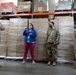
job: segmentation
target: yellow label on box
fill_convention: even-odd
[[[3,12],[8,12],[8,9],[4,9]]]
[[[29,7],[30,6],[25,6],[22,8],[28,9]]]

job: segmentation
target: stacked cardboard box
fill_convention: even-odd
[[[56,6],[55,10],[71,10],[72,6],[72,4],[71,0],[69,1],[59,1],[57,6]]]
[[[8,34],[8,49],[7,56],[14,56],[14,57],[18,56],[22,56],[23,54],[23,35],[22,34],[24,30],[26,27],[27,23],[27,19],[18,19],[12,18],[14,19],[10,19],[10,24]]]
[[[5,55],[13,57],[22,57],[23,55],[24,49],[23,40],[24,38],[22,34],[27,25],[28,20],[26,19],[16,18],[12,18],[14,19],[10,19],[10,21],[4,20],[0,20],[1,23],[5,26],[5,30],[0,32],[0,55],[4,55],[3,56]],[[56,27],[60,32],[60,43],[58,47],[58,60],[65,61],[73,61],[74,57],[74,28],[73,28],[74,26],[73,17],[69,17],[71,16],[67,17],[56,17],[56,19],[54,20]],[[33,24],[37,32],[36,46],[35,49],[35,59],[38,60],[43,60],[47,58],[47,54],[45,46],[46,33],[48,28],[48,19],[29,19],[29,22]],[[28,54],[28,57],[30,57],[30,54]],[[10,26],[9,24],[10,22]]]
[[[74,32],[75,40],[74,38],[75,47],[74,52],[75,60],[76,58],[76,30],[75,28]]]
[[[74,1],[74,10],[76,10],[76,1]]]
[[[18,2],[17,7],[17,12],[30,12],[31,10],[31,1],[26,1],[28,2]]]
[[[68,16],[66,17],[58,17],[55,19],[59,21],[58,22],[56,25],[58,26],[60,33],[60,43],[58,47],[58,60],[65,61],[73,61],[74,59],[74,22],[73,17]]]
[[[47,1],[45,0],[46,1],[42,0],[34,0],[34,12],[47,12],[48,10],[47,6],[48,8],[47,4]]]
[[[5,28],[5,30],[4,31],[0,31],[0,56],[6,56],[7,46],[8,38],[8,34],[9,24],[9,20],[0,20],[0,21],[3,25]]]
[[[2,13],[7,14],[16,13],[17,8],[15,4],[11,2],[6,2],[8,3],[1,3],[2,11]]]
[[[7,56],[16,56],[16,45],[17,45],[17,32],[18,32],[18,23],[15,22],[18,21],[15,19],[13,21],[10,19],[10,26],[9,26],[9,30],[8,30],[8,52],[7,52]],[[13,22],[14,22],[14,23]]]
[[[6,43],[0,43],[0,57],[5,57],[6,55],[6,51],[7,47]]]
[[[12,57],[16,57],[16,48],[17,42],[13,42],[13,41],[12,39],[9,43],[8,41],[7,48],[8,48],[7,52],[7,56]],[[14,35],[13,38],[15,38]],[[9,35],[8,34],[8,36],[9,36]],[[10,39],[9,38],[9,40],[10,40]]]
[[[31,19],[29,20],[34,26],[37,32],[36,46],[35,49],[35,56],[36,60],[45,60],[47,56],[45,45],[46,37],[46,35],[48,27],[48,19],[47,18],[45,19]]]
[[[23,32],[27,26],[27,24],[28,20],[26,19],[19,19],[18,22],[19,23],[18,30],[18,37],[17,50],[17,57],[23,57],[24,49],[24,41],[23,43],[24,37],[23,36]]]

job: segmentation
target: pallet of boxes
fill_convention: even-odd
[[[23,55],[24,48],[23,45],[23,35],[22,35],[24,30],[26,27],[27,23],[27,19],[10,19],[10,24],[8,32],[8,46],[7,57],[16,57],[14,58],[18,57],[22,57]]]
[[[48,12],[48,6],[47,2],[49,2],[47,0],[43,1],[44,0],[34,0],[33,11],[34,12]]]
[[[18,2],[17,7],[17,13],[26,13],[27,11],[27,13],[31,12],[31,1],[27,1],[25,2]]]
[[[8,37],[9,24],[9,20],[0,20],[0,21],[5,28],[5,30],[4,31],[0,31],[0,58],[5,58],[7,54],[7,49]]]
[[[45,45],[46,37],[48,26],[48,19],[46,18],[44,19],[29,19],[29,20],[34,26],[37,31],[37,36],[36,43],[35,52],[35,56],[36,58],[35,59],[39,61],[46,60],[47,56]]]
[[[75,35],[74,41],[75,45],[74,52],[74,66],[75,64],[74,68],[76,68],[76,28],[74,31],[74,37]]]
[[[65,16],[60,16],[62,17],[56,17],[56,19],[58,22],[56,24],[59,29],[58,29],[60,32],[60,43],[58,47],[58,61],[65,62],[70,62],[74,61],[74,22],[73,17],[69,16],[63,17]]]

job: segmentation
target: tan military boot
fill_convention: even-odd
[[[48,66],[52,65],[51,64],[51,61],[48,61]]]
[[[76,66],[73,67],[76,69]]]
[[[54,66],[56,66],[57,63],[55,61],[51,64]]]

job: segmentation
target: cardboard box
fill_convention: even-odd
[[[60,33],[60,43],[58,47],[58,60],[60,60],[63,61],[61,60],[65,61],[63,60],[68,61],[73,61],[74,59],[74,22],[73,17],[69,17],[69,16],[64,17],[60,16],[62,17],[56,17],[56,20],[58,20],[58,24],[55,24],[58,26]]]
[[[1,43],[0,41],[0,56],[6,56],[6,53],[7,47],[6,43]]]
[[[44,44],[46,39],[46,35],[48,27],[48,19],[46,18],[44,19],[29,19],[30,23],[32,23],[33,24],[35,29],[36,29],[37,33],[36,45],[35,50],[35,59],[38,60],[45,60],[47,57],[46,49]]]
[[[17,7],[17,12],[30,12],[31,10],[31,1],[27,1],[25,2],[18,2]]]
[[[48,11],[48,7],[47,9],[48,5],[47,7],[47,1],[43,2],[45,1],[34,0],[34,7],[33,5],[34,9],[34,12],[44,12]]]
[[[8,35],[1,35],[1,42],[6,42],[7,44],[8,40]]]

